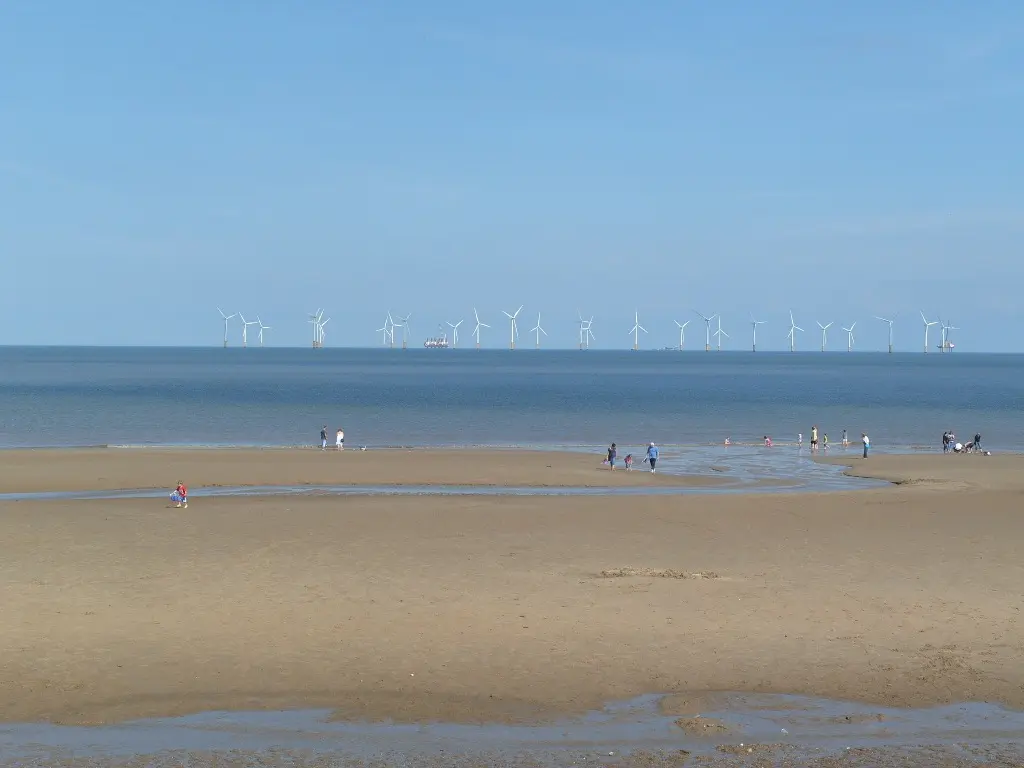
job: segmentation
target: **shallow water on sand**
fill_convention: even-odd
[[[1024,714],[980,703],[915,710],[900,710],[797,696],[773,695],[719,695],[711,704],[713,709],[682,718],[662,714],[657,695],[612,704],[586,716],[545,725],[369,724],[330,722],[328,710],[277,712],[213,712],[179,718],[145,720],[104,727],[57,726],[41,724],[0,726],[0,766],[49,766],[80,760],[82,765],[115,764],[221,766],[232,756],[245,759],[237,764],[270,766],[341,765],[348,761],[386,765],[520,764],[528,755],[532,765],[629,765],[641,755],[645,765],[678,765],[682,753],[769,760],[786,758],[791,762],[830,755],[842,756],[845,764],[863,764],[852,759],[875,750],[904,750],[926,748],[933,757],[943,754],[954,759],[953,765],[979,764],[996,753],[1009,760],[1024,758]]]
[[[821,491],[852,490],[885,486],[884,482],[846,476],[842,467],[812,461],[806,449],[735,446],[663,450],[657,469],[663,474],[708,477],[714,479],[714,485],[630,487],[562,486],[527,487],[464,485],[283,485],[196,487],[189,498],[281,495],[431,495],[592,496],[665,496],[689,494],[789,491]],[[166,490],[140,488],[91,491],[0,493],[0,501],[49,501],[99,499],[165,498]],[[602,448],[590,447],[591,451],[600,456]],[[635,472],[646,472],[644,465],[638,464]],[[555,446],[552,451],[569,449]]]

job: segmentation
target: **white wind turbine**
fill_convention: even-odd
[[[879,316],[875,316],[876,319],[886,323],[889,325],[888,342],[888,354],[893,354],[893,325],[897,316],[896,314],[893,319],[890,319]]]
[[[952,325],[952,324],[942,323],[942,343],[939,350],[944,353],[947,352],[951,352],[954,346],[949,339],[949,331],[954,330],[959,330],[959,328]]]
[[[324,343],[325,331],[325,327],[331,318],[329,316],[327,319],[322,321],[318,321],[317,324],[318,339],[317,344],[318,348],[323,347]]]
[[[535,333],[536,338],[535,341],[535,348],[538,349],[540,348],[540,335],[548,336],[546,332],[541,326],[541,315],[539,312],[538,315],[537,324],[534,328],[530,329],[530,332]]]
[[[929,349],[928,343],[930,327],[939,323],[939,321],[928,321],[922,310],[920,313],[924,326],[924,353],[927,354]]]
[[[827,330],[834,322],[830,322],[824,325],[819,322],[821,321],[816,321],[820,328],[822,332],[821,351],[824,352],[826,347],[827,339]]]
[[[264,343],[264,332],[273,328],[263,325],[259,315],[257,317],[257,323],[259,327],[259,333],[258,335],[260,347],[263,347]]]
[[[475,307],[474,310],[474,316],[476,324],[473,333],[476,343],[476,348],[480,349],[480,332],[481,328],[490,328],[489,325],[481,322]]]
[[[717,351],[721,351],[722,339],[723,335],[726,338],[730,338],[728,333],[723,330],[721,324],[721,318],[720,314],[717,314],[718,327],[714,335],[716,336],[717,342]]]
[[[453,333],[453,340],[452,349],[457,348],[458,338],[458,329],[463,322],[462,318],[454,324],[447,322],[447,325],[452,329]]]
[[[503,312],[510,321],[510,350],[514,350],[516,341],[518,337],[518,332],[516,318],[523,308],[522,304],[513,314],[503,311]]]
[[[752,339],[752,351],[756,353],[756,329],[758,325],[767,323],[764,321],[759,321],[755,319],[751,312]]]
[[[228,345],[228,323],[232,318],[236,317],[237,313],[229,315],[226,315],[218,306],[218,311],[223,319],[224,325],[224,331],[223,346],[226,348]]]
[[[393,327],[400,327],[402,330],[402,350],[407,349],[411,325],[410,324],[411,313],[410,313],[403,317],[399,317],[397,322],[393,323]]]
[[[685,328],[690,321],[686,321],[683,323],[679,323],[678,321],[674,321],[679,329],[679,341],[678,348],[681,352],[683,350],[685,342]]]
[[[388,346],[390,341],[390,347],[394,348],[394,322],[390,312],[388,311],[385,322],[382,328],[376,329],[376,332],[383,333],[382,346]]]
[[[323,309],[318,309],[315,313],[308,315],[308,321],[312,327],[312,345],[314,349],[320,346],[321,335],[320,330],[320,320],[323,315]]]
[[[796,325],[793,315],[792,310],[790,310],[791,325],[787,337],[790,343],[790,351],[795,352],[795,332],[798,331],[803,332],[803,329]]]
[[[585,332],[584,348],[589,350],[589,345],[591,341],[596,341],[596,338],[592,332],[593,316],[589,320],[585,321],[584,333]]]
[[[854,329],[856,324],[856,320],[849,328],[845,327],[842,327],[842,330],[848,334],[848,352],[852,351],[852,347],[855,341],[854,336]]]
[[[639,324],[638,315],[638,311],[635,311],[635,324],[629,333],[633,335],[634,337],[633,351],[638,351],[638,346],[639,332],[649,333],[642,325]]]
[[[247,327],[251,325],[257,325],[256,321],[246,321],[243,315],[239,314],[242,324],[242,344],[243,348],[247,346]]]
[[[583,317],[580,311],[578,309],[579,331],[579,349],[583,350],[586,340],[587,322]]]
[[[711,336],[710,325],[712,321],[716,317],[716,313],[711,316],[705,316],[701,313],[695,310],[695,312],[705,322],[706,330],[706,336],[705,351],[710,351],[710,340]]]

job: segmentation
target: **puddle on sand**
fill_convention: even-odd
[[[730,759],[785,757],[788,764],[835,754],[851,765],[853,756],[927,748],[930,755],[952,758],[951,765],[991,764],[993,753],[1014,760],[1024,759],[1024,714],[985,704],[967,704],[922,710],[897,710],[794,696],[768,695],[721,695],[710,702],[714,709],[699,716],[723,724],[704,737],[676,725],[677,718],[660,712],[660,696],[647,696],[611,705],[583,717],[547,725],[369,724],[331,722],[329,710],[277,712],[213,712],[178,718],[136,721],[112,726],[84,727],[37,724],[0,726],[0,766],[186,765],[197,767],[219,765],[273,766],[506,764],[511,765],[680,765],[683,757],[702,755],[720,765]]]

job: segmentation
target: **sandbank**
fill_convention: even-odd
[[[705,693],[719,691],[798,693],[895,706],[917,706],[977,699],[1024,707],[1024,636],[1021,632],[1024,528],[1021,491],[1004,475],[1024,469],[1020,457],[928,457],[918,465],[879,455],[873,471],[924,476],[973,465],[998,475],[990,487],[952,487],[944,494],[921,493],[912,485],[853,492],[620,498],[430,497],[276,497],[203,499],[180,511],[159,500],[0,503],[0,720],[97,723],[208,710],[329,707],[341,718],[408,721],[524,721],[572,714],[641,693],[670,692],[680,717],[697,713]],[[120,485],[135,472],[159,471],[126,451],[92,481]],[[53,488],[52,477],[25,464],[7,487]],[[350,457],[295,453],[329,473]],[[581,457],[579,474],[595,473],[595,457]],[[249,477],[241,453],[233,483]],[[541,454],[548,463],[577,460],[565,454]],[[203,459],[184,454],[200,478]],[[78,487],[85,473],[61,483]]]
[[[867,458],[843,456],[818,458],[820,462],[847,467],[845,474],[855,477],[883,480],[905,488],[946,491],[961,490],[979,490],[1024,491],[1024,454],[1004,454],[987,456],[983,454],[945,454],[935,452],[907,454],[872,454]]]
[[[728,484],[729,478],[624,471],[621,466],[613,472],[602,464],[603,454],[562,451],[535,451],[508,449],[394,449],[327,451],[316,449],[237,449],[93,448],[85,449],[49,449],[0,451],[0,493],[138,488],[172,488],[181,479],[195,492],[199,487],[281,485],[463,485],[537,487],[620,487],[662,485],[705,487]]]

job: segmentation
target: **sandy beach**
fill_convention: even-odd
[[[269,497],[204,499],[181,511],[159,500],[0,503],[0,720],[95,723],[221,709],[331,707],[339,718],[470,721],[525,721],[569,714],[644,692],[673,692],[670,706],[682,716],[700,711],[704,695],[717,691],[801,693],[903,707],[983,699],[1024,707],[1024,635],[1021,631],[1022,457],[876,456],[852,469],[905,484],[871,491],[613,498],[437,497]],[[599,457],[501,452],[414,452],[377,461],[373,455],[254,455],[260,452],[37,451],[5,453],[0,485],[5,491],[167,485],[183,474],[193,484],[334,482],[401,483],[444,482],[509,484],[654,482],[647,474],[598,472]]]

